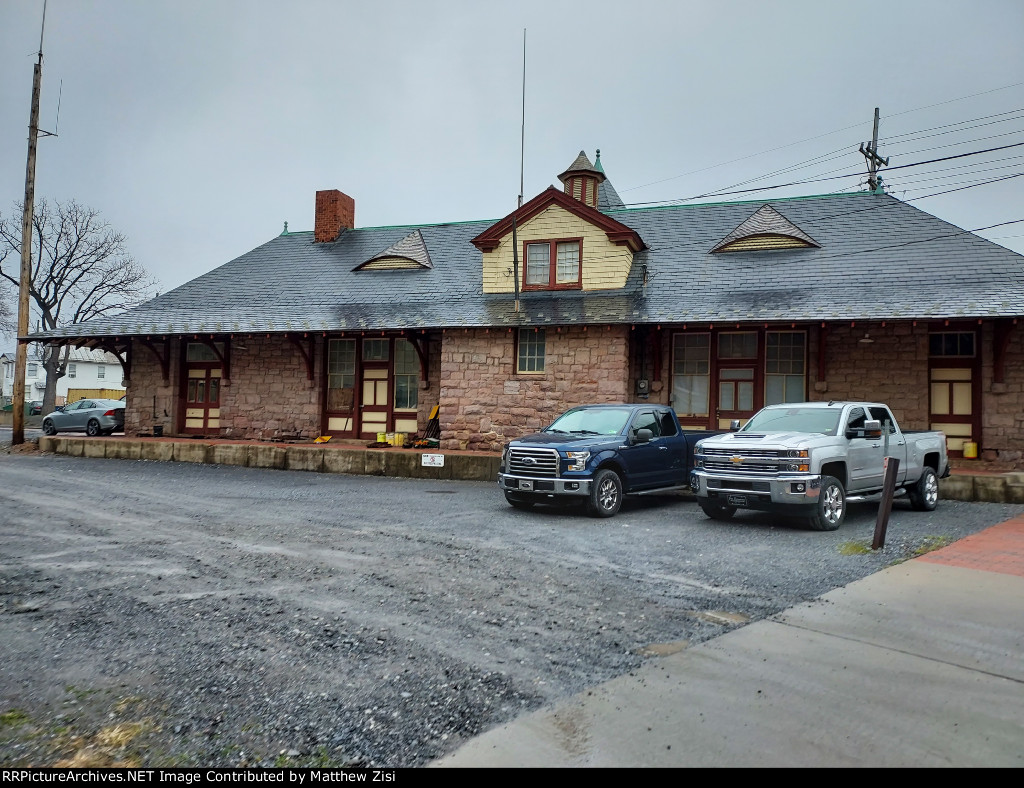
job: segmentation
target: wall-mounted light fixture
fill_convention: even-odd
[[[867,331],[862,338],[857,341],[861,344],[870,344],[874,342]]]

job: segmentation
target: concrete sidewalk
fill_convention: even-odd
[[[430,766],[452,767],[1024,767],[1024,520],[1023,516],[985,530],[932,553],[886,569],[814,600],[675,654],[648,662],[636,671],[483,734]]]

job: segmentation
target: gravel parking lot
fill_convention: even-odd
[[[701,642],[1024,512],[1024,506],[943,501],[934,513],[915,512],[897,499],[884,550],[870,551],[878,504],[857,504],[837,532],[814,532],[753,512],[726,523],[709,521],[686,496],[662,495],[629,500],[616,518],[597,521],[574,509],[516,511],[508,507],[495,484],[345,476],[173,463],[88,459],[17,451],[0,455],[0,765],[291,766],[420,767],[488,728],[694,643]]]

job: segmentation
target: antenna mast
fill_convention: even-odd
[[[525,121],[526,56],[526,31],[524,27],[523,36],[523,65],[522,88],[521,147],[520,186],[517,204],[517,210],[522,207],[523,202],[524,182]],[[513,270],[515,299],[513,308],[516,313],[520,313],[519,272],[518,243],[517,234],[517,216],[513,213],[512,231],[513,243]]]
[[[25,193],[23,208],[17,332],[17,342],[12,399],[12,446],[24,443],[25,390],[28,344],[20,338],[29,333],[29,293],[31,285],[31,256],[32,226],[34,214],[34,201],[37,140],[39,131],[38,124],[46,8],[46,0],[44,0],[39,49],[34,69],[26,170]]]
[[[521,157],[520,180],[520,188],[518,198],[518,207],[522,207],[524,188],[524,179],[523,175],[524,171],[525,143],[525,100],[526,78],[526,30],[524,27],[523,34],[523,62],[522,85],[522,102],[521,125]]]

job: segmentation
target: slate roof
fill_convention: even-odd
[[[883,320],[1024,316],[1024,257],[943,221],[889,195],[864,192],[782,200],[609,210],[608,215],[636,230],[650,248],[637,254],[623,290],[531,292],[521,294],[522,311],[515,314],[512,294],[483,294],[480,252],[470,241],[494,221],[346,230],[336,242],[315,244],[312,232],[285,233],[206,274],[125,313],[31,335],[34,340],[164,334],[368,330],[534,325]],[[821,247],[711,254],[715,246],[766,204],[814,240]],[[434,267],[416,270],[354,271],[357,266],[406,238],[417,229]]]

